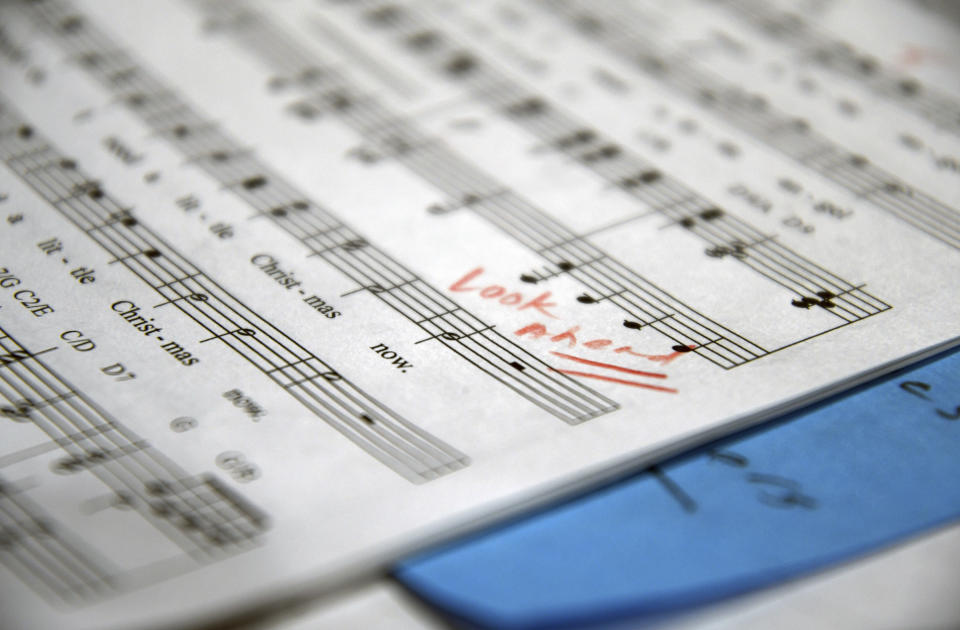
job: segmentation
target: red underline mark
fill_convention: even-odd
[[[643,376],[658,378],[667,378],[667,374],[643,371],[622,367],[606,363],[594,361],[554,351],[550,351],[553,355],[588,365],[606,368],[622,372]]]
[[[614,378],[596,374],[584,372],[551,368],[554,371],[568,375],[585,377],[621,384],[671,393],[677,393],[677,389],[660,386]]]

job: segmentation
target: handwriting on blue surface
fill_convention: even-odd
[[[960,421],[959,405],[960,352],[955,352],[889,376],[876,383],[745,434],[712,445],[653,468],[637,476],[542,513],[401,563],[395,575],[408,586],[436,606],[483,627],[544,627],[663,612],[704,603],[766,585],[849,558],[960,517]]]

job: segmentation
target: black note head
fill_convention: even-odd
[[[921,86],[916,80],[910,79],[905,79],[899,82],[898,87],[903,94],[910,96],[916,95],[920,90]]]
[[[241,183],[243,187],[248,190],[253,190],[265,186],[268,182],[267,178],[261,175],[257,175],[246,179]]]
[[[82,17],[75,15],[64,18],[59,25],[60,30],[66,33],[73,33],[77,32],[83,28],[84,22]]]
[[[454,55],[445,65],[444,70],[449,74],[456,77],[464,76],[475,70],[478,64],[476,59],[469,54],[461,52]]]
[[[819,299],[808,297],[801,297],[803,298],[791,300],[791,304],[796,307],[799,308],[809,309],[819,303]]]
[[[385,5],[374,9],[367,12],[366,17],[367,21],[374,25],[385,26],[398,19],[402,16],[403,10],[399,7],[395,5]]]
[[[422,31],[409,36],[406,41],[409,47],[418,50],[427,50],[434,47],[439,43],[440,39],[439,35],[435,32],[431,31]]]

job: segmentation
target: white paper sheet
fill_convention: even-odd
[[[773,37],[743,16],[757,6],[686,3],[211,2],[41,1],[0,3],[0,391],[3,397],[1,599],[2,626],[97,628],[197,624],[329,590],[377,572],[399,554],[777,412],[956,341],[960,319],[960,190],[956,66],[958,42],[949,24],[886,2],[869,11],[873,29],[856,29],[865,5],[806,7],[815,37]],[[863,77],[838,69],[846,53],[818,57],[812,45],[838,29],[875,62]]]

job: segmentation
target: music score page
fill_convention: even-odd
[[[960,48],[950,26],[900,5],[877,2],[878,25],[923,36],[924,46],[860,29],[852,7],[806,3],[803,16],[785,3],[544,0],[462,3],[439,0],[247,1],[11,0],[0,7],[0,626],[104,628],[197,626],[326,592],[378,573],[404,553],[654,462],[663,456],[768,418],[956,343],[960,329],[960,99],[956,63]],[[683,490],[664,479],[664,497],[683,509]]]

